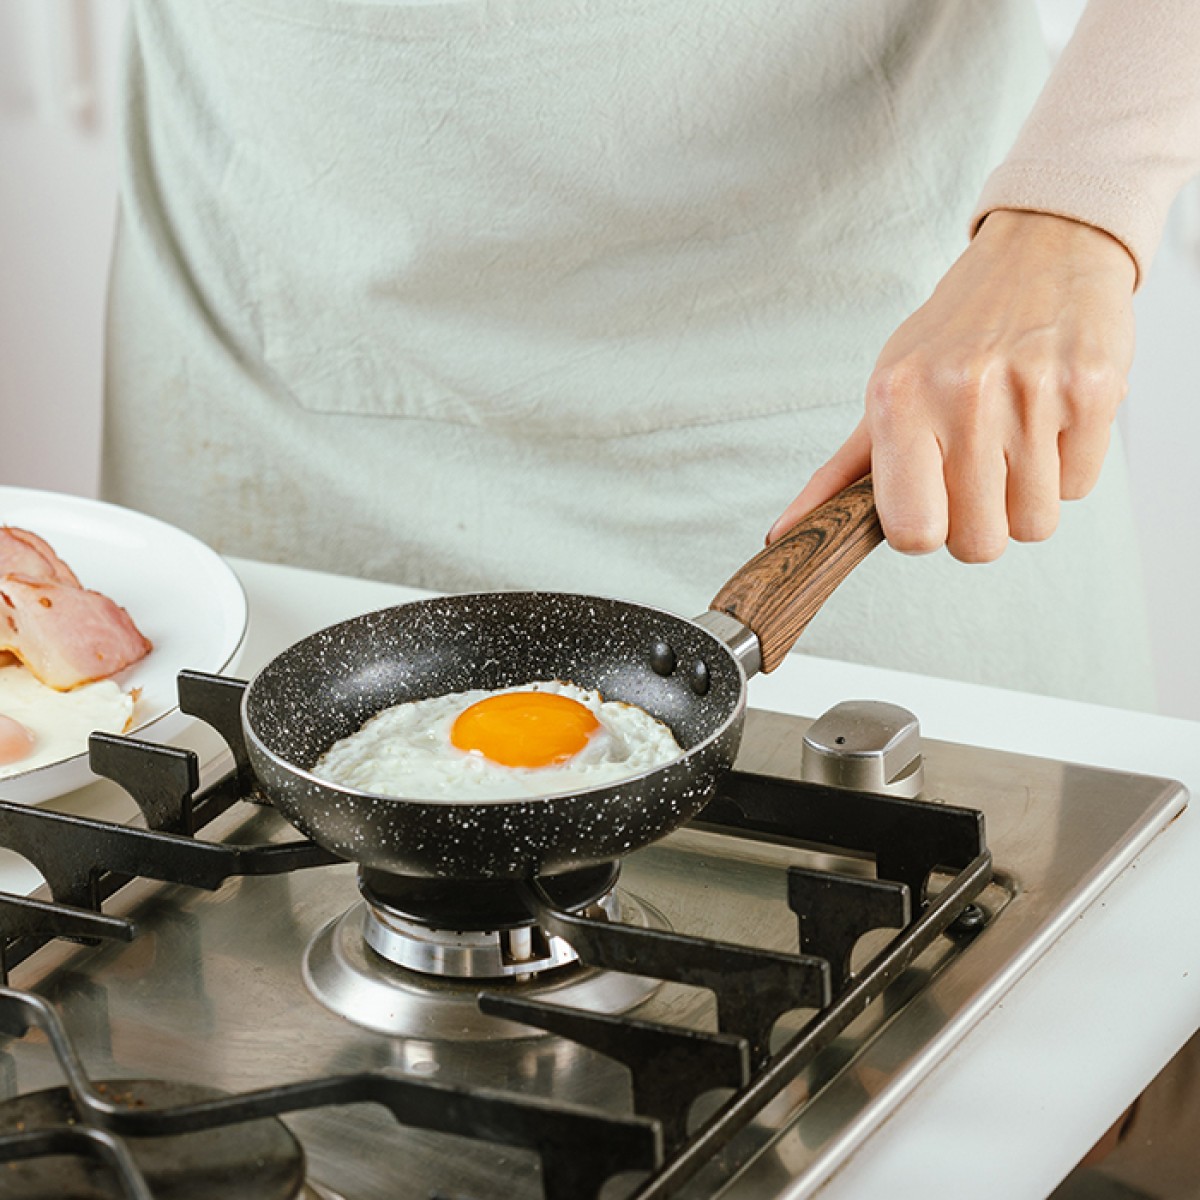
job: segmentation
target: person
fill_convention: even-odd
[[[1200,7],[1187,0],[1140,6],[1093,0],[1043,92],[1047,60],[1032,0],[803,0],[538,0],[241,0],[133,0],[125,79],[120,215],[110,289],[102,494],[187,528],[224,552],[448,590],[529,587],[608,594],[696,613],[763,539],[871,467],[888,542],[852,574],[802,638],[800,651],[1132,707],[1154,705],[1133,523],[1118,446],[1104,456],[1133,350],[1131,295],[1148,268],[1172,195],[1198,165]]]
[[[1092,0],[1050,78],[1033,0],[444,0],[133,0],[125,76],[120,215],[110,286],[103,494],[181,525],[225,552],[441,589],[528,587],[599,592],[696,612],[762,541],[871,468],[888,542],[853,573],[802,638],[800,651],[1138,708],[1154,704],[1128,490],[1112,426],[1133,354],[1132,294],[1148,270],[1172,197],[1200,163],[1200,9],[1194,0]],[[1113,1131],[1118,1153],[1162,1161],[1160,1087]]]

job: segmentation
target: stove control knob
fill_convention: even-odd
[[[807,781],[855,790],[916,798],[923,788],[924,778],[919,722],[911,712],[899,706],[879,701],[847,701],[833,707],[811,725],[803,739],[802,778]]]

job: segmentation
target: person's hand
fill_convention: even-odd
[[[1133,355],[1134,260],[1120,243],[1095,227],[1037,212],[994,211],[924,305],[901,325],[884,347],[867,388],[864,418],[841,448],[814,475],[768,533],[768,543],[846,485],[872,471],[883,532],[894,549],[915,555],[945,546],[962,562],[986,562],[1000,557],[1009,538],[1028,543],[1048,538],[1057,526],[1060,500],[1083,498],[1097,481]]]

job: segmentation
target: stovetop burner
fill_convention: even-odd
[[[526,886],[522,881],[503,879],[470,881],[404,876],[364,867],[359,870],[359,889],[368,902],[383,907],[413,923],[440,930],[490,930],[511,928],[533,923]],[[612,891],[619,873],[619,863],[611,862],[541,878],[539,884],[559,908],[578,912]]]
[[[432,931],[362,903],[326,924],[307,945],[301,967],[308,991],[327,1008],[366,1029],[439,1043],[462,1043],[529,1038],[534,1030],[484,1013],[477,1004],[480,987],[511,989],[513,994],[544,999],[608,1014],[628,1012],[653,995],[661,985],[654,979],[585,967],[578,962],[578,953],[565,939],[529,925],[495,931]],[[632,927],[667,929],[666,919],[650,905],[614,889],[583,913]],[[527,948],[523,959],[512,957]]]
[[[805,781],[801,721],[750,711],[737,767],[696,821],[624,860],[619,887],[605,869],[569,878],[563,896],[532,880],[533,922],[500,893],[473,898],[369,876],[354,908],[356,868],[304,841],[258,795],[240,734],[241,682],[185,673],[180,706],[226,736],[236,768],[202,789],[189,753],[106,735],[92,740],[92,769],[117,781],[141,807],[145,826],[121,826],[0,801],[0,844],[27,860],[47,882],[37,897],[0,894],[0,986],[0,1060],[0,1094],[38,1098],[65,1080],[80,1121],[31,1136],[25,1109],[0,1126],[0,1194],[33,1163],[34,1196],[71,1196],[76,1185],[44,1174],[66,1155],[96,1160],[96,1198],[161,1200],[133,1159],[138,1142],[218,1128],[222,1149],[236,1126],[284,1117],[307,1159],[309,1180],[286,1200],[430,1200],[430,1196],[545,1200],[666,1200],[717,1193],[730,1199],[809,1196],[836,1172],[1037,956],[1185,802],[1178,784],[934,743],[920,800]],[[486,981],[426,974],[389,961],[366,942],[381,913],[430,934],[508,933],[562,938],[580,961],[525,978],[528,970]],[[190,1083],[182,1104],[144,1097],[155,1127],[97,1095],[91,1071],[117,1089],[167,1073]],[[478,902],[486,911],[482,929],[441,928],[452,917]],[[274,1200],[256,1160],[252,1195]],[[296,1163],[285,1155],[279,1179],[292,1188]],[[239,1195],[222,1181],[198,1194]]]
[[[361,867],[358,886],[368,904],[363,930],[366,943],[389,963],[423,974],[458,979],[524,979],[577,962],[578,955],[567,941],[538,928],[528,884],[510,880],[453,880],[405,877]],[[558,909],[602,918],[616,918],[617,906],[614,889],[620,866],[614,862],[545,878],[539,883]]]

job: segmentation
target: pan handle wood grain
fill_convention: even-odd
[[[812,512],[738,570],[714,596],[710,609],[727,613],[752,630],[759,638],[763,672],[769,672],[779,665],[832,592],[884,537],[875,506],[872,479],[869,475],[851,485]]]

